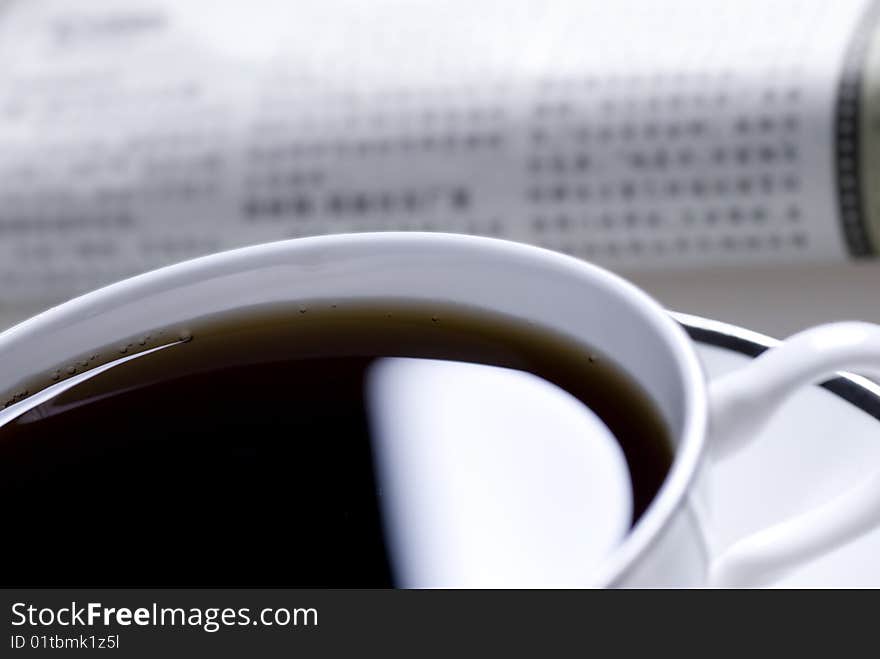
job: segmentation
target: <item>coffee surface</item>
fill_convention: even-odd
[[[348,304],[258,309],[191,322],[193,339],[115,366],[0,427],[0,518],[3,522],[6,581],[9,585],[341,587],[447,585],[560,585],[608,552],[651,502],[671,465],[670,439],[657,411],[637,385],[606,357],[572,340],[527,323],[471,309],[387,302]]]

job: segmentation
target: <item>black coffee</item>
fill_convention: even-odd
[[[5,581],[20,585],[341,587],[495,584],[517,574],[529,583],[555,583],[557,577],[585,567],[591,544],[614,542],[615,515],[625,514],[624,531],[645,511],[670,467],[672,453],[666,428],[646,395],[608,359],[571,340],[529,324],[471,309],[386,303],[357,306],[342,303],[308,308],[264,308],[190,323],[192,339],[117,365],[0,427],[0,519],[3,525]],[[112,348],[127,356],[168,340],[172,333],[155,331]],[[76,368],[82,369],[102,355],[88,355]],[[67,377],[64,364],[54,376]]]

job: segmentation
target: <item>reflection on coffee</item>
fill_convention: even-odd
[[[653,499],[672,462],[668,432],[648,396],[607,358],[574,341],[532,324],[468,308],[383,301],[356,304],[341,302],[292,308],[258,308],[192,322],[193,340],[119,364],[0,427],[0,514],[4,524],[7,580],[26,585],[277,586],[375,586],[566,585],[584,575],[621,539]]]

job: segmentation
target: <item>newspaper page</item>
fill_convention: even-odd
[[[878,168],[870,134],[880,126],[873,114],[880,64],[874,43],[877,8],[867,0],[655,0],[517,0],[228,2],[151,0],[71,2],[32,0],[0,4],[0,308],[10,313],[49,305],[127,276],[204,254],[257,243],[327,233],[394,230],[463,232],[535,243],[618,269],[697,268],[709,265],[832,261],[875,254],[880,201],[865,198],[865,177]]]

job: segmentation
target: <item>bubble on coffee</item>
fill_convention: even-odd
[[[383,300],[360,302],[332,302],[254,308],[193,320],[171,334],[177,343],[119,356],[116,363],[84,367],[74,385],[0,426],[0,518],[11,532],[6,552],[15,578],[32,585],[91,583],[317,587],[561,586],[582,583],[623,540],[650,505],[671,464],[670,440],[659,412],[635,382],[596,348],[527,321],[466,307]],[[113,345],[95,348],[98,355],[130,341],[123,336]]]

